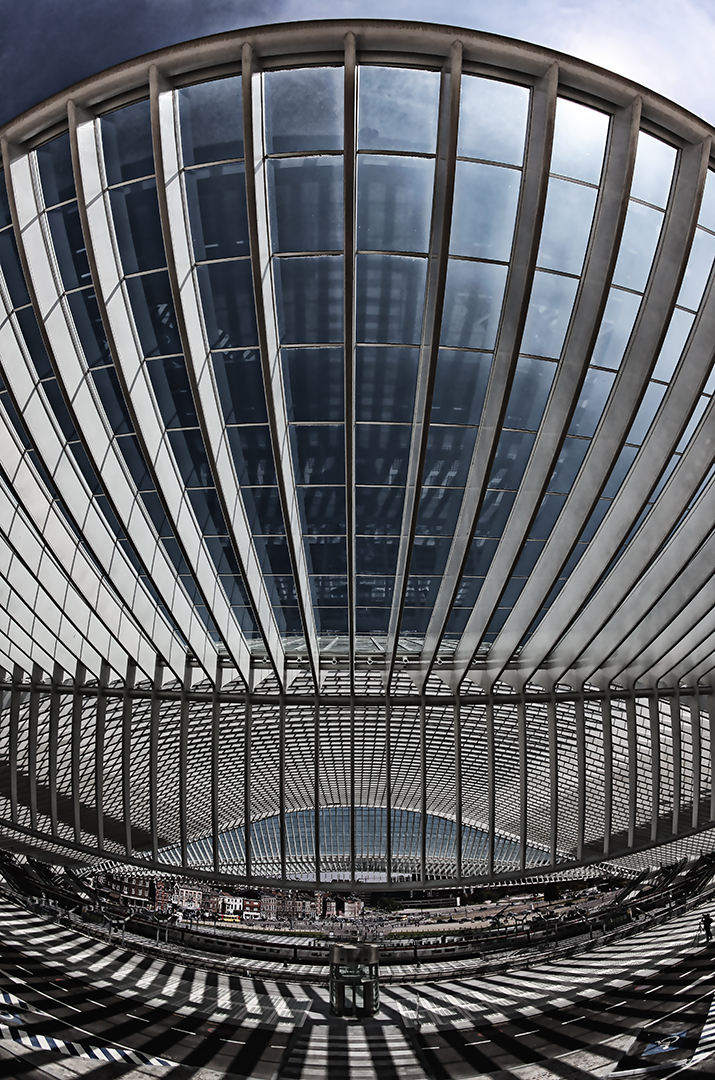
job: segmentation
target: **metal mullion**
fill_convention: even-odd
[[[314,819],[314,856],[315,878],[316,884],[320,883],[321,865],[320,839],[321,835],[320,820],[320,699],[316,694],[313,709],[314,730],[313,737],[313,797]]]
[[[422,886],[426,886],[427,818],[427,732],[426,705],[422,697],[419,709],[420,737],[419,749],[420,755],[420,877]]]
[[[18,824],[18,756],[19,734],[19,721],[20,709],[23,693],[21,689],[22,683],[23,669],[15,663],[13,670],[10,709],[8,758],[9,764],[10,796],[11,820],[13,824]]]
[[[61,700],[59,689],[62,683],[64,673],[59,664],[54,663],[50,695],[48,733],[48,776],[50,800],[50,811],[51,831],[53,836],[58,837],[58,815],[57,792],[59,719]],[[101,776],[101,765],[98,764],[98,775]],[[100,844],[100,849],[104,845]]]
[[[613,809],[613,750],[612,727],[612,713],[610,696],[607,692],[601,702],[604,772],[604,822],[603,853],[606,857],[610,855],[611,851],[612,817]]]
[[[657,687],[654,687],[653,694],[648,700],[651,746],[651,833],[650,838],[652,843],[657,842],[660,811],[661,763],[660,712]]]
[[[679,835],[680,827],[680,810],[682,791],[682,729],[680,707],[680,695],[676,686],[674,695],[669,698],[669,704],[671,724],[673,783],[672,823],[671,832],[673,836]]]
[[[354,699],[351,697],[350,710],[350,777],[349,781],[350,787],[350,883],[355,884],[356,864],[356,786],[355,763],[355,710]]]
[[[391,735],[391,704],[390,699],[386,698],[384,703],[385,717],[386,776],[386,860],[386,878],[387,884],[392,884],[392,758]]]
[[[355,311],[356,185],[356,45],[354,33],[349,32],[345,37],[344,76],[344,147],[343,151],[344,201],[344,365],[346,505],[349,658],[351,688],[354,684],[356,636],[355,533],[355,328]]]
[[[217,589],[217,571],[209,555],[182,481],[173,451],[168,441],[145,366],[125,283],[104,176],[99,121],[76,124],[78,171],[78,202],[82,219],[86,226],[87,247],[92,249],[94,259],[93,272],[97,294],[102,298],[102,311],[115,369],[145,464],[184,559],[228,653],[242,677],[247,678],[250,665],[250,648],[222,589]],[[149,543],[154,543],[154,558],[168,557],[149,520],[140,497],[134,504],[134,493],[127,487],[126,505],[118,516],[139,554],[141,550],[135,540],[137,529],[144,524],[144,548]],[[189,616],[189,641],[204,669],[211,675],[215,666],[216,648],[199,619]],[[167,590],[168,607],[173,613],[178,590]],[[98,472],[107,489],[106,464]],[[145,554],[144,564],[152,567]],[[122,471],[117,457],[116,467]]]
[[[40,699],[40,694],[44,692],[42,685],[42,670],[39,665],[33,665],[28,715],[28,769],[30,816],[30,826],[33,831],[38,829],[37,796],[37,762],[38,740],[38,726]]]
[[[692,770],[693,774],[693,797],[691,827],[696,830],[699,824],[701,795],[702,767],[701,720],[699,695],[697,684],[694,693],[689,700],[688,705],[690,713],[691,723],[693,762]]]
[[[304,628],[307,654],[315,686],[319,687],[319,648],[293,468],[287,412],[281,368],[275,296],[272,275],[270,238],[268,225],[267,186],[263,141],[263,104],[261,94],[253,95],[253,52],[250,43],[244,43],[242,55],[242,79],[245,171],[248,225],[258,337],[272,446],[279,494],[295,583],[298,604]]]
[[[211,719],[211,829],[213,864],[214,873],[218,874],[220,870],[220,761],[221,739],[221,719],[222,703],[220,695],[224,670],[223,666],[218,659],[214,680]]]
[[[286,818],[285,795],[286,781],[285,758],[285,723],[286,701],[285,692],[281,692],[279,699],[279,709],[278,720],[279,730],[278,734],[279,748],[279,809],[280,851],[280,878],[284,888],[287,881],[286,862],[287,855],[286,850]]]
[[[128,660],[124,679],[121,724],[121,772],[122,794],[122,811],[124,831],[124,844],[127,857],[131,858],[133,849],[131,817],[131,749],[132,719],[133,707],[132,696],[136,675],[136,667],[135,662]]]
[[[97,455],[77,417],[88,408],[98,415],[96,405],[83,382],[83,375],[77,354],[77,347],[68,322],[70,318],[61,299],[61,287],[56,276],[51,241],[43,228],[42,197],[38,178],[28,155],[13,156],[8,145],[3,141],[3,156],[16,240],[37,322],[68,411],[84,449],[103,483],[103,490],[118,518],[123,520],[117,501],[121,494],[122,481],[127,482],[120,470],[114,470],[108,484],[106,474],[106,463],[99,467],[98,462],[107,451]],[[142,615],[137,611],[138,623],[143,626],[148,620],[146,610]],[[100,419],[91,429],[95,432],[104,430]],[[87,242],[87,254],[92,266],[93,253]],[[82,198],[78,186],[78,205],[82,216]],[[53,474],[62,492],[63,488],[56,469]],[[119,590],[120,595],[133,595],[135,590]],[[48,436],[42,435],[35,445],[41,446]],[[165,651],[173,654],[176,650],[162,643]],[[75,512],[75,521],[84,521],[83,515]],[[36,393],[44,398],[44,392],[36,387]],[[20,414],[25,419],[26,411],[21,407]],[[72,510],[74,500],[70,498],[68,504]],[[143,589],[138,596],[147,599]],[[152,622],[157,623],[155,608]],[[18,376],[13,374],[11,385]],[[108,572],[114,564],[110,560]],[[23,369],[27,363],[23,357]]]
[[[634,165],[640,118],[640,98],[618,111],[613,118],[603,180],[594,214],[591,239],[553,386],[508,522],[465,631],[472,643],[478,643],[490,622],[527,538],[561,448],[588,369],[587,361],[592,352],[607,299],[626,213],[631,178]],[[428,630],[429,652],[423,654],[423,662],[432,662],[448,618],[446,600],[452,604],[461,579],[451,580],[445,575],[443,582],[445,595],[441,605],[439,597],[433,614],[434,630]],[[437,604],[442,615],[437,615]]]
[[[520,687],[517,699],[517,717],[519,768],[519,845],[520,853],[519,860],[520,870],[525,872],[527,861],[528,826],[528,764],[526,704],[523,692],[524,688]]]
[[[495,676],[503,668],[524,636],[577,542],[597,501],[640,405],[681,286],[706,176],[710,145],[709,139],[704,143],[689,146],[681,151],[680,162],[643,299],[629,344],[607,404],[580,471],[535,568],[491,650],[490,669]],[[543,658],[543,651],[527,643],[520,658],[520,669],[525,677],[536,671]],[[560,636],[572,618],[572,608],[567,607],[558,618],[554,615],[554,633]],[[597,582],[600,573],[589,577],[589,592]]]
[[[237,561],[268,656],[279,683],[284,675],[285,656],[274,614],[260,565],[225,428],[213,379],[210,353],[196,279],[193,271],[192,240],[184,187],[182,183],[174,91],[163,81],[155,65],[150,72],[152,135],[159,207],[170,282],[186,367],[204,446],[233,553]],[[239,672],[246,680],[248,668]]]
[[[651,512],[639,529],[636,539],[623,554],[600,589],[597,601],[584,608],[596,580],[605,572],[640,512],[642,505],[670,459],[709,373],[712,359],[712,341],[715,334],[715,282],[708,292],[696,321],[693,336],[664,399],[657,423],[652,426],[609,512],[607,528],[600,529],[589,545],[588,553],[574,569],[567,584],[553,605],[581,613],[564,636],[558,640],[558,652],[555,657],[560,671],[565,672],[586,650],[595,650],[599,631],[637,582],[676,524],[710,467],[712,439],[715,428],[715,404],[708,406],[696,433],[681,456],[680,461],[658,499],[656,512]],[[545,655],[557,639],[548,613],[523,652],[533,663]],[[613,641],[613,629],[606,636]]]
[[[559,793],[558,787],[559,779],[558,754],[558,721],[556,704],[552,685],[547,702],[547,716],[549,747],[550,816],[550,861],[552,870],[556,869],[557,859],[558,827]]]
[[[246,878],[249,882],[252,876],[251,862],[252,848],[251,825],[251,754],[252,732],[252,702],[249,688],[244,709],[244,832],[245,874]]]
[[[158,863],[158,757],[159,729],[162,703],[159,694],[164,679],[164,666],[161,659],[157,658],[151,692],[149,742],[149,809],[152,861]]]
[[[535,267],[548,182],[548,172],[553,134],[559,69],[554,63],[542,78],[538,80],[531,94],[529,129],[513,245],[491,373],[453,540],[423,647],[425,675],[434,658],[455,599],[486,490],[486,485],[496,451],[518,355],[519,346],[526,317]],[[463,666],[465,674],[476,646],[463,637],[463,652],[470,660]]]
[[[486,700],[485,721],[486,754],[487,768],[487,878],[493,878],[495,869],[495,819],[496,815],[495,760],[494,703],[493,694],[489,693]]]
[[[461,883],[463,873],[462,869],[463,859],[463,791],[462,768],[461,723],[461,711],[459,694],[455,693],[453,701],[454,744],[455,764],[455,826],[456,832],[455,839],[456,873],[457,882]]]
[[[184,872],[188,872],[188,787],[187,783],[188,765],[188,735],[190,702],[189,697],[192,679],[192,666],[187,657],[181,688],[179,719],[179,751],[178,774],[179,798],[179,821],[181,866]]]
[[[437,364],[448,262],[456,161],[461,82],[462,44],[457,40],[453,45],[441,76],[436,161],[424,305],[410,447],[408,457],[404,499],[393,596],[385,652],[385,672],[388,685],[394,673],[399,633],[406,600],[410,566],[418,519],[420,498],[429,431],[432,397]]]
[[[86,682],[86,666],[78,661],[74,681],[74,691],[71,709],[71,748],[70,752],[71,766],[71,784],[73,811],[73,829],[75,843],[80,843],[81,839],[80,763],[81,747],[82,714],[84,699],[80,692]],[[127,855],[132,854],[128,848]]]
[[[584,708],[583,685],[579,689],[579,693],[574,703],[574,717],[576,736],[577,764],[577,829],[576,858],[579,863],[583,861],[585,842],[586,812],[586,785],[587,781],[586,762],[585,712]]]
[[[637,819],[638,752],[637,739],[636,702],[632,692],[625,700],[627,729],[628,751],[628,840],[627,845],[629,849],[635,847],[635,838]]]

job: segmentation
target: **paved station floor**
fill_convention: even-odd
[[[329,1014],[327,989],[298,979],[293,969],[283,978],[244,977],[122,949],[60,926],[2,898],[0,902],[0,1076],[20,1080],[50,1080],[169,1077],[173,1080],[248,1077],[266,1080],[463,1080],[488,1075],[497,1080],[588,1080],[593,1077],[639,1075],[715,1076],[715,947],[707,948],[697,929],[704,909],[715,909],[711,903],[623,941],[578,955],[491,975],[432,979],[383,987],[379,1014],[363,1021],[338,1019]]]

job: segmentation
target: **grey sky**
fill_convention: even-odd
[[[289,20],[350,17],[409,19],[460,25],[529,40],[574,55],[616,71],[659,92],[715,123],[715,0],[440,0],[274,0],[0,0],[0,123],[76,80],[133,56],[192,37],[246,26]]]

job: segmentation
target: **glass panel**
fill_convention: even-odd
[[[611,289],[607,301],[591,360],[591,364],[615,370],[619,368],[640,307],[641,297],[615,289]]]
[[[701,395],[689,420],[676,448],[676,452],[680,452],[684,451],[699,423],[705,408],[710,404],[710,397]]]
[[[205,536],[225,536],[227,532],[225,521],[220,506],[216,490],[212,488],[206,489],[195,489],[189,492],[189,498],[196,517],[199,528]]]
[[[357,262],[356,335],[358,341],[403,344],[419,344],[421,334],[427,265],[427,259],[388,255],[358,255]]]
[[[504,422],[504,427],[517,428],[533,431],[537,430],[544,411],[555,373],[556,367],[553,363],[526,357],[522,357],[518,360]]]
[[[110,193],[111,206],[117,240],[124,273],[131,274],[165,266],[166,262],[156,189],[156,180],[148,179],[125,187],[113,189]]]
[[[213,480],[211,476],[201,434],[198,429],[189,429],[185,430],[172,430],[168,432],[168,438],[175,457],[180,474],[187,487],[213,487]]]
[[[287,344],[340,342],[343,336],[343,258],[334,256],[318,256],[307,258],[282,258],[273,260],[280,341]]]
[[[475,534],[484,537],[501,537],[513,505],[516,493],[512,491],[500,491],[492,488],[486,492]]]
[[[566,437],[549,482],[549,491],[569,491],[574,483],[584,458],[591,444],[588,438],[572,438]]]
[[[147,361],[147,369],[162,417],[166,428],[183,427],[199,427],[190,385],[183,357],[173,357],[165,359]]]
[[[630,446],[624,446],[619,455],[609,477],[608,481],[603,489],[602,496],[609,499],[615,497],[619,490],[633,462],[638,451],[636,447]]]
[[[278,488],[265,486],[252,488],[244,486],[242,490],[243,497],[250,528],[254,534],[273,534],[282,535],[285,531]]]
[[[9,202],[3,173],[0,169],[0,230],[11,224],[11,216]]]
[[[75,198],[76,194],[73,174],[69,134],[67,133],[38,148],[36,153],[45,205],[48,207]],[[4,224],[0,221],[0,227]]]
[[[117,438],[116,443],[122,454],[136,486],[139,491],[147,490],[154,491],[154,485],[145,464],[142,452],[135,434],[122,436]],[[80,444],[71,444],[74,452],[75,446]]]
[[[324,534],[346,534],[346,508],[344,487],[300,487],[299,492],[299,500],[301,508],[303,532],[317,535]]]
[[[709,169],[707,176],[698,219],[698,224],[715,232],[715,174]],[[0,227],[2,227],[2,215],[0,211]]]
[[[64,289],[69,290],[88,285],[91,280],[89,265],[76,201],[51,211],[47,215]]]
[[[344,230],[343,211],[343,158],[310,157],[269,160],[268,165],[268,178],[272,249],[285,252],[342,250]]]
[[[200,84],[178,90],[183,159],[184,165],[194,165],[214,161],[243,157],[242,87],[240,76]]]
[[[567,273],[580,274],[590,234],[597,193],[596,189],[554,178],[550,178],[538,257],[538,266]]]
[[[395,575],[399,543],[398,538],[371,537],[362,537],[358,536],[355,541],[356,561],[356,572],[360,574],[380,574]]]
[[[150,104],[149,99],[104,115],[101,120],[101,130],[107,182],[110,186],[154,174],[154,165],[151,132]]]
[[[318,537],[309,536],[305,538],[305,544],[309,573],[322,574],[345,574],[347,569],[347,557],[346,542],[343,537],[328,536]]]
[[[249,251],[248,228],[245,193],[245,174],[242,162],[192,170],[184,174],[195,257],[198,261],[247,255]]]
[[[0,265],[13,307],[22,307],[29,304],[30,300],[20,262],[17,248],[12,230],[6,230],[0,234]]]
[[[250,259],[230,262],[203,265],[196,269],[201,293],[209,345],[213,349],[218,349],[257,346],[258,342]]]
[[[658,242],[663,218],[662,212],[635,202],[630,202],[628,209],[617,261],[612,283],[643,292],[645,288]]]
[[[145,357],[182,352],[168,275],[166,272],[127,279],[126,283],[132,310],[143,352]]]
[[[380,485],[404,485],[406,480],[408,457],[412,431],[410,426],[382,424],[377,425],[357,424],[356,428],[355,463],[355,484]]]
[[[688,261],[684,278],[677,301],[679,305],[694,310],[698,308],[711,271],[715,254],[715,236],[698,229],[695,233]]]
[[[92,366],[111,362],[111,356],[95,294],[91,289],[69,294],[68,300],[73,319],[76,327],[88,366]]]
[[[355,503],[356,533],[371,535],[396,535],[400,533],[403,509],[405,489],[396,485],[392,487],[355,487]]]
[[[604,498],[600,498],[597,502],[595,507],[580,537],[580,541],[586,543],[592,539],[602,521],[612,504],[611,500]]]
[[[463,487],[466,481],[476,436],[476,428],[454,427],[444,427],[430,424],[422,484],[426,487],[438,486]]]
[[[356,604],[361,605],[391,608],[394,586],[394,578],[380,576],[378,577],[356,577]],[[364,633],[375,629],[374,624],[366,620],[364,626]]]
[[[673,374],[677,365],[694,320],[694,315],[676,308],[673,313],[653,374],[654,379],[669,381]]]
[[[472,540],[465,570],[465,575],[476,577],[484,577],[488,571],[497,548],[497,540],[479,538]],[[487,492],[487,497],[496,497],[497,492]]]
[[[17,311],[17,317],[20,328],[38,377],[42,379],[54,374],[37,321],[33,308],[27,307]]]
[[[281,354],[282,358],[288,417],[290,421],[313,421],[324,422],[344,420],[345,413],[344,396],[344,362],[342,349],[284,349]]]
[[[513,578],[528,577],[533,570],[544,547],[544,542],[529,539],[525,545],[514,568],[513,574]]]
[[[423,487],[421,491],[416,531],[417,535],[440,535],[453,536],[462,501],[463,493],[463,488]]]
[[[94,370],[92,374],[93,379],[103,407],[113,433],[119,435],[133,431],[133,426],[123,396],[116,373],[113,367]]]
[[[357,188],[357,247],[368,250],[424,252],[428,251],[434,177],[434,161],[422,158],[368,156],[362,155],[358,157]]]
[[[440,349],[436,369],[431,414],[431,423],[475,425],[479,424],[491,368],[492,355],[488,353],[477,353]]]
[[[587,373],[569,430],[569,435],[593,436],[604,409],[615,378],[615,374],[596,369],[589,369]]]
[[[610,117],[590,108],[559,97],[557,105],[550,172],[594,184],[599,184]]]
[[[269,154],[290,152],[342,150],[343,142],[344,73],[342,67],[330,68],[306,68],[297,70],[268,72],[264,77],[266,150]]]
[[[489,350],[494,346],[499,320],[507,270],[506,266],[450,259],[447,274],[441,335],[441,344],[447,346]]]
[[[529,534],[530,539],[546,539],[550,534],[566,499],[566,495],[558,494],[546,494],[542,500],[540,507]]]
[[[630,196],[663,208],[667,203],[676,156],[676,150],[641,130],[639,134],[635,167]]]
[[[462,77],[458,151],[459,156],[469,157],[517,165],[522,164],[530,95],[526,88],[469,75]]]
[[[296,477],[296,484],[317,484],[322,485],[345,484],[345,464],[344,425],[340,424],[326,425],[291,425],[290,431]]]
[[[535,440],[535,434],[528,432],[517,432],[505,430],[500,435],[488,487],[493,488],[513,489],[518,488]]]
[[[311,577],[311,585],[314,603],[320,606],[326,605],[342,607],[347,603],[347,578],[343,576],[331,576],[327,577]]]
[[[419,354],[415,348],[380,348],[360,346],[356,349],[355,366],[355,400],[356,420],[361,421],[412,422]]]
[[[522,341],[522,352],[557,358],[563,345],[578,285],[577,279],[536,271]]]
[[[434,154],[436,146],[440,76],[437,72],[392,68],[363,66],[359,67],[358,100],[358,149],[384,150],[385,149]]]
[[[415,537],[410,567],[411,571],[414,575],[438,575],[443,573],[451,544],[451,538],[433,537]]]
[[[267,423],[267,415],[260,358],[258,351],[212,353],[214,372],[226,424]]]
[[[453,215],[450,242],[450,252],[457,255],[507,261],[510,255],[520,187],[521,173],[515,170],[472,162],[458,161],[456,167]]]
[[[627,437],[627,442],[638,445],[643,441],[657,412],[666,390],[665,385],[650,382],[646,390],[641,405],[632,424]]]
[[[411,576],[407,580],[406,607],[422,607],[428,604],[432,608],[438,592],[441,579],[437,577]]]
[[[263,485],[276,486],[276,481],[270,432],[267,425],[255,425],[247,427],[232,427],[227,429],[228,439],[233,453],[236,470],[240,485],[257,486]]]

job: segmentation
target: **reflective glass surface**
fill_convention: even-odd
[[[154,166],[151,131],[150,102],[145,100],[102,116],[101,131],[107,182],[111,186],[154,174]]]
[[[578,279],[536,271],[534,278],[529,308],[521,346],[523,352],[540,356],[557,358],[563,345],[578,284]]]
[[[259,342],[256,324],[251,265],[248,260],[199,265],[197,272],[200,287],[207,333],[210,347],[216,349],[255,347]]]
[[[419,344],[421,332],[427,267],[426,259],[387,255],[362,254],[357,258],[356,319],[356,336],[358,341],[367,343],[376,342],[400,344]]]
[[[144,357],[177,353],[181,351],[181,346],[168,276],[166,271],[127,279],[126,284]]]
[[[358,148],[373,150],[385,149],[433,154],[436,149],[439,85],[439,73],[407,69],[361,66],[359,70],[358,91]]]
[[[434,177],[434,163],[431,159],[399,156],[382,156],[370,154],[358,156],[357,187],[357,247],[364,250],[424,252],[428,251]]]
[[[621,286],[639,291],[644,291],[660,234],[663,218],[662,211],[632,201],[629,205],[617,262],[613,277],[613,283]]]
[[[342,349],[283,349],[282,355],[288,417],[289,421],[307,422],[312,421],[328,422],[344,420],[344,361]]]
[[[382,348],[363,346],[356,349],[355,358],[355,414],[358,421],[375,421],[412,423],[414,400],[419,354],[416,348]]]
[[[458,161],[456,168],[453,213],[450,247],[451,254],[494,260],[508,260],[510,255],[519,194],[521,175],[519,171],[470,161]]]
[[[560,97],[558,98],[550,169],[551,173],[595,184],[599,183],[609,123],[608,115]]]
[[[327,251],[343,249],[343,166],[341,157],[294,157],[268,160],[268,185],[271,213],[271,235],[273,250],[279,252]]]
[[[635,168],[631,188],[631,197],[661,208],[666,208],[676,157],[675,149],[653,136],[641,131],[639,134]]]
[[[138,273],[164,266],[166,262],[156,189],[156,180],[148,179],[127,186],[111,189],[110,196],[115,230],[123,267],[125,274]]]
[[[552,177],[549,184],[538,258],[539,266],[572,274],[580,274],[587,247],[596,200],[597,189]]]
[[[447,276],[441,337],[441,345],[477,349],[492,349],[495,342],[507,272],[507,266],[450,259]]]
[[[264,90],[266,117],[265,122],[266,149],[269,154],[308,151],[342,150],[343,134],[343,72],[340,67],[330,68],[314,68],[269,72],[264,75]]]
[[[523,159],[530,95],[528,89],[512,84],[503,83],[470,75],[464,75],[462,79],[458,154],[462,156],[517,165],[521,164]]]
[[[619,369],[640,305],[641,296],[617,289],[611,289],[607,301],[591,360],[591,364],[615,370]]]
[[[247,213],[246,208],[244,166],[240,162],[194,169],[184,173],[195,257],[198,261],[245,256],[249,251]]]
[[[242,89],[240,76],[227,79],[221,79],[184,88],[178,91],[183,163],[187,166],[243,157]]]
[[[440,349],[437,363],[431,413],[431,423],[475,425],[479,423],[491,369],[492,357],[491,353],[478,353],[460,350]]]
[[[336,256],[315,256],[306,258],[280,258],[273,261],[280,340],[284,344],[321,343],[340,342],[343,335],[343,258]]]
[[[67,133],[38,148],[36,152],[45,206],[50,207],[74,198],[76,194],[75,189],[72,164],[69,134]],[[0,219],[0,228],[6,223]]]

